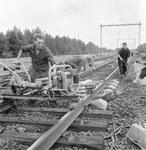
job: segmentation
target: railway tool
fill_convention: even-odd
[[[120,59],[126,64],[124,65],[128,65],[127,62],[124,61],[122,57],[118,54],[117,54]]]
[[[51,101],[51,103],[55,96],[68,96],[68,98],[71,96],[77,96],[77,92],[81,89],[79,88],[85,88],[87,94],[92,92],[95,87],[96,89],[97,84],[100,84],[97,82],[85,82],[77,84],[74,84],[74,80],[73,79],[76,74],[77,76],[77,70],[72,68],[70,65],[61,65],[50,67],[48,74],[48,77],[35,79],[35,83],[31,82],[30,76],[26,69],[24,65],[20,61],[20,64],[23,68],[28,78],[24,80],[17,72],[15,71],[21,68],[15,66],[11,67],[9,67],[2,63],[0,63],[4,68],[4,70],[8,70],[10,72],[11,76],[8,89],[12,90],[10,92],[2,93],[0,96],[0,98],[3,102],[0,106],[1,107],[0,112],[1,112],[10,107],[17,104],[15,99],[13,99],[13,97],[17,97],[17,99],[18,103],[23,102],[27,100],[32,99],[40,96],[40,100],[46,98],[46,99]],[[57,71],[56,75],[52,76],[52,71],[56,66],[57,70]],[[4,107],[7,105],[9,107]]]
[[[115,92],[119,95],[123,94],[127,88],[133,84],[135,83],[133,82],[130,83],[124,87],[120,86],[119,85]]]

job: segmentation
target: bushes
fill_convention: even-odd
[[[21,30],[15,26],[12,30],[8,30],[5,35],[1,31],[0,34],[0,56],[4,57],[5,58],[16,57],[21,47],[29,44],[33,44],[33,37],[35,33],[39,33],[44,35],[45,37],[45,43],[44,43],[51,51],[53,55],[58,55],[83,54],[90,54],[104,52],[112,52],[112,50],[108,50],[107,48],[100,48],[96,45],[94,43],[90,42],[87,44],[86,44],[82,41],[79,39],[71,39],[68,35],[67,37],[63,36],[64,37],[59,37],[59,35],[53,37],[45,32],[42,32],[38,27],[30,31],[29,29],[25,29],[24,32],[21,32]],[[28,56],[28,54],[25,54],[25,56]]]

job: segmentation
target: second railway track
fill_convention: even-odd
[[[2,140],[3,146],[2,148],[7,147],[7,150],[19,149],[26,150],[37,150],[60,149],[96,149],[100,150],[104,149],[105,137],[107,137],[109,132],[108,128],[112,128],[110,122],[112,119],[112,112],[105,110],[101,110],[95,105],[91,104],[91,100],[95,100],[100,98],[100,92],[104,89],[108,89],[106,87],[117,72],[117,62],[111,61],[99,66],[96,69],[96,71],[90,70],[81,74],[81,81],[91,79],[95,81],[99,81],[103,80],[103,82],[94,86],[89,87],[88,93],[78,93],[77,95],[60,97],[55,97],[55,102],[50,102],[43,97],[43,101],[38,96],[36,101],[33,97],[31,101],[26,97],[24,97],[25,101],[24,103],[21,97],[12,95],[12,100],[17,99],[14,104],[12,101],[12,106],[18,103],[17,107],[13,107],[11,110],[6,113],[1,113],[0,118],[1,132],[0,136]]]

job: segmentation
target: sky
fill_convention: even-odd
[[[86,44],[90,41],[100,47],[101,40],[101,36],[100,32],[101,30],[100,25],[118,24],[137,23],[142,22],[141,31],[140,42],[141,44],[145,43],[146,23],[146,18],[145,20],[146,12],[145,8],[146,4],[146,0],[0,0],[0,32],[6,33],[8,29],[13,29],[15,25],[23,31],[27,28],[31,30],[37,27],[46,32],[54,37],[57,35],[61,36],[69,36],[70,38],[74,38],[82,40]],[[139,25],[134,25],[132,26],[124,26],[106,27],[102,27],[102,47],[105,47],[113,49],[120,47],[123,42],[127,42],[129,48],[136,48],[139,44]]]

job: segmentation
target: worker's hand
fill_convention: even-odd
[[[92,64],[91,68],[92,66],[93,70],[95,71],[95,68],[93,64]]]
[[[51,76],[55,76],[57,71],[57,68],[55,68],[57,67],[53,68],[53,70],[51,74],[53,75]],[[56,66],[56,64],[55,63],[52,67]]]

